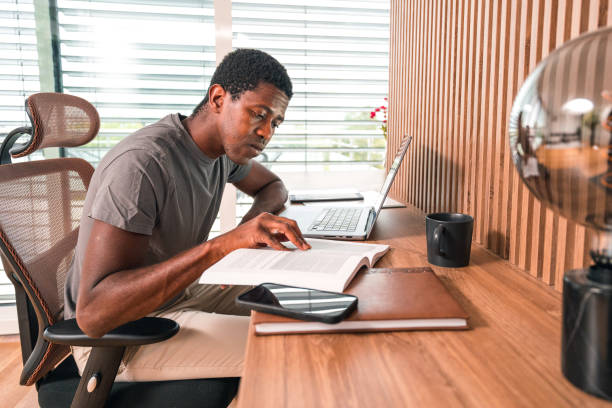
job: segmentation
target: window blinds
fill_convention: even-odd
[[[0,59],[0,138],[2,139],[12,130],[17,127],[29,125],[29,121],[25,113],[24,106],[25,97],[30,94],[39,91],[39,80],[38,59],[33,0],[0,1],[0,48],[2,52],[2,59]]]
[[[280,126],[261,159],[274,170],[285,171],[354,169],[358,166],[382,165],[385,143],[379,123],[370,119],[370,111],[384,104],[388,89],[389,1],[267,0],[233,0],[232,5],[233,48],[259,48],[270,53],[286,66],[294,86],[294,96],[289,105],[285,122]]]
[[[0,144],[9,132],[18,127],[31,125],[23,107],[25,98],[32,93],[39,92],[39,76],[34,9],[33,0],[0,1],[0,48],[2,55],[0,62]],[[14,303],[14,289],[0,264],[0,305]]]
[[[215,41],[213,0],[138,0],[70,1],[58,0],[58,16],[62,77],[64,92],[83,97],[95,105],[101,115],[101,129],[98,137],[84,147],[68,149],[67,155],[82,157],[95,165],[109,149],[130,133],[171,113],[179,112],[188,115],[204,96],[215,67]]]

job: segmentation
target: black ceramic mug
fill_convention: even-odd
[[[463,267],[469,264],[473,225],[473,217],[469,215],[456,213],[435,213],[427,215],[426,220],[426,227],[427,249],[428,262],[434,265],[446,267]]]

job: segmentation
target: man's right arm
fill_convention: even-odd
[[[141,266],[148,247],[149,236],[126,231],[97,220],[92,227],[83,263],[76,310],[77,324],[90,337],[99,337],[116,327],[133,320],[146,316],[173,298],[193,282],[208,268],[234,249],[266,245],[279,250],[286,249],[280,242],[288,240],[301,249],[309,249],[295,221],[263,213],[248,222],[225,234],[187,250],[163,262],[148,266]]]

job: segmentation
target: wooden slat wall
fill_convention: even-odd
[[[542,59],[565,42],[585,32],[612,24],[612,0],[391,0],[388,163],[404,134],[411,133],[415,137],[393,187],[394,194],[427,212],[454,211],[472,214],[475,219],[474,240],[536,277],[560,290],[564,271],[589,265],[590,231],[545,207],[530,193],[519,178],[510,157],[507,126],[512,103],[523,81]]]

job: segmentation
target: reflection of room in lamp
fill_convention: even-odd
[[[584,114],[593,110],[594,105],[593,102],[588,99],[584,98],[577,98],[568,101],[563,105],[561,109],[566,112],[570,113],[579,114]]]
[[[583,173],[587,177],[593,177],[607,171],[608,156],[607,149],[600,149],[596,146],[583,146],[575,147],[566,145],[563,149],[559,145],[552,147],[545,145],[536,151],[536,156],[539,162],[546,165],[547,169],[554,170],[568,169],[572,168]]]

